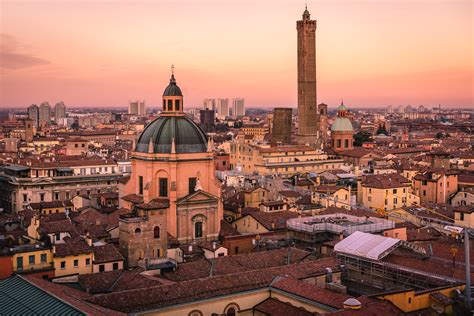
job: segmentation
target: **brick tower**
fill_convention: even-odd
[[[317,106],[316,83],[316,46],[315,42],[316,20],[311,20],[309,11],[305,9],[301,20],[297,22],[297,26],[298,46],[297,50],[298,66],[298,129],[297,142],[300,144],[306,144],[315,145],[319,137],[319,118]]]

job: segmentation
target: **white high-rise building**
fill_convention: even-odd
[[[60,122],[64,121],[62,119],[66,118],[66,107],[64,103],[64,102],[61,101],[55,104],[54,111],[55,120],[56,124],[61,125]]]
[[[224,118],[229,116],[229,99],[227,98],[223,99],[218,99],[217,102],[216,111],[217,109],[217,116],[221,118]]]
[[[212,110],[216,111],[216,101],[215,99],[205,98],[203,102],[203,108],[205,109]]]
[[[234,117],[238,117],[245,116],[245,102],[244,98],[234,98],[233,101],[233,115]]]
[[[39,119],[39,125],[49,124],[51,120],[51,108],[48,102],[44,101],[39,107],[39,116],[38,121]]]
[[[145,100],[140,101],[138,100],[134,101],[129,101],[129,106],[128,113],[130,114],[137,115],[141,116],[146,114],[146,109]]]

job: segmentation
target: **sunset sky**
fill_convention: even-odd
[[[145,99],[148,105],[158,105],[169,79],[171,63],[175,65],[177,81],[184,93],[186,107],[201,106],[203,97],[245,97],[247,106],[296,106],[296,20],[300,20],[306,1],[290,0],[264,0],[112,1],[0,1],[0,107],[24,107],[47,100],[53,105],[62,99],[68,106],[126,106],[129,99]],[[317,19],[317,57],[318,101],[334,106],[342,99],[350,106],[421,105],[472,106],[474,97],[473,0],[307,0],[312,19]]]

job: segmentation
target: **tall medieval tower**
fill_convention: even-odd
[[[296,28],[298,32],[298,131],[297,140],[299,144],[306,144],[319,146],[322,145],[327,134],[327,108],[323,108],[320,112],[317,105],[316,90],[316,21],[312,19],[307,8],[303,11],[303,19],[296,22]]]
[[[297,50],[298,60],[298,129],[297,142],[300,144],[307,144],[314,145],[318,143],[319,139],[319,127],[320,115],[317,106],[316,83],[316,45],[315,41],[316,21],[310,19],[310,13],[306,8],[301,20],[297,22],[298,46]]]

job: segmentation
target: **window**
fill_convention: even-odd
[[[239,252],[239,248],[237,245],[234,249],[235,254],[238,254]]]
[[[426,190],[423,190],[423,196],[426,196]]]
[[[57,192],[54,193],[54,198],[55,200],[59,200],[59,193]]]
[[[202,222],[196,222],[195,225],[195,238],[202,238],[203,234],[203,227]]]
[[[140,228],[136,228],[135,230],[135,234],[137,235],[141,234],[141,229]]]
[[[143,176],[139,176],[138,180],[139,184],[139,194],[142,195],[143,195]]]
[[[346,139],[344,141],[344,147],[347,148],[349,147],[349,141],[350,140]]]
[[[463,221],[464,221],[464,213],[460,213],[460,220]]]
[[[168,100],[168,111],[171,111],[172,109],[172,100]]]
[[[41,193],[39,194],[40,196],[40,201],[43,202],[45,197],[45,193]]]
[[[29,258],[29,263],[30,265],[34,265],[35,263],[35,255],[30,255]]]
[[[22,270],[23,268],[23,257],[17,257],[17,268],[18,270]]]
[[[167,101],[163,100],[163,111],[166,111],[166,102]]]
[[[162,197],[167,197],[168,195],[168,179],[166,178],[159,178],[159,196]]]
[[[47,255],[46,254],[42,254],[41,253],[40,258],[41,263],[46,263],[47,259]]]
[[[74,262],[74,268],[78,268],[79,263],[77,259],[75,259]]]
[[[85,260],[85,264],[88,268],[90,265],[90,258],[86,258]]]
[[[155,239],[159,239],[160,237],[160,228],[159,226],[155,226],[154,229],[154,237]]]
[[[60,233],[56,233],[55,235],[55,239],[56,241],[60,241]]]
[[[66,261],[61,261],[60,264],[60,268],[64,270],[65,268],[66,270]]]
[[[28,198],[28,195],[27,194],[23,194],[23,202],[27,202]]]
[[[197,178],[193,177],[195,178],[189,178],[189,194],[194,193],[195,191],[196,184],[197,182]]]
[[[99,264],[99,272],[104,272],[105,270],[105,265],[101,264],[100,266]]]
[[[178,111],[180,110],[180,100],[175,100],[175,110]]]
[[[337,139],[337,148],[341,147],[341,140],[339,139]]]
[[[393,194],[397,194],[397,189],[393,189]]]
[[[113,270],[118,270],[119,269],[119,265],[118,262],[114,262],[116,263],[113,263]]]
[[[230,307],[227,311],[225,315],[228,316],[235,316],[236,314],[236,309],[234,307]]]

